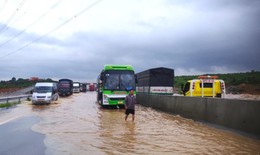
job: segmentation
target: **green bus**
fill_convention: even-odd
[[[97,100],[100,105],[105,106],[123,106],[125,103],[125,98],[129,93],[130,89],[134,89],[134,93],[136,94],[136,84],[137,80],[133,67],[130,65],[104,65],[103,69],[99,75],[97,81],[98,85],[97,90]]]

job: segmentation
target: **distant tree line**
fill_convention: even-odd
[[[227,86],[231,86],[243,84],[250,84],[260,86],[260,71],[256,71],[252,70],[251,72],[242,73],[238,73],[218,74],[205,74],[203,75],[217,76],[225,81],[226,85]],[[7,81],[1,81],[0,84],[0,88],[22,88],[34,85],[37,82],[58,82],[51,79],[50,78],[44,79],[33,80],[20,78],[17,79],[14,77]],[[192,75],[190,76],[176,76],[174,79],[174,87],[179,88],[181,88],[181,85],[186,83],[189,80],[198,78],[199,75]]]
[[[47,79],[43,79],[33,80],[20,78],[16,79],[14,76],[13,78],[10,79],[12,80],[4,81],[2,80],[0,83],[0,89],[3,88],[21,88],[28,87],[33,85],[37,82],[56,82],[54,81],[53,80],[49,78]]]

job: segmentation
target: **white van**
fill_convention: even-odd
[[[40,83],[36,83],[35,86],[32,96],[32,104],[42,103],[46,104],[50,104],[53,101],[57,101],[59,97],[58,92],[57,85],[56,83],[42,82],[38,82]]]

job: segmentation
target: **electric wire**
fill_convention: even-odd
[[[53,5],[39,17],[25,28],[14,36],[1,44],[0,43],[0,47],[1,47],[13,40],[25,32],[30,28],[36,24],[42,19],[52,10],[56,7],[58,6],[61,1],[62,0],[57,1],[54,5]]]
[[[1,13],[5,6],[8,0],[5,0],[5,1],[0,9],[0,13]]]
[[[26,0],[23,0],[18,6],[11,16],[9,18],[6,23],[0,30],[0,34],[4,32],[4,31],[8,29],[8,26],[9,24],[13,19],[17,13],[25,3]]]
[[[4,59],[2,58],[9,56],[18,52],[29,46],[35,42],[39,41],[40,40],[50,34],[59,29],[70,22],[71,21],[81,15],[95,6],[103,0],[97,0],[97,1],[88,6],[73,16],[62,23],[53,29],[49,31],[43,35],[42,35],[39,37],[29,42],[23,46],[15,50],[4,55],[0,57],[0,59]]]

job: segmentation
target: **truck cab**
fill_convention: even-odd
[[[225,83],[223,80],[219,79],[216,79],[219,77],[215,76],[199,76],[198,79],[195,79],[187,81],[185,85],[182,88],[182,92],[184,96],[189,96],[206,97],[214,97],[225,98],[226,94]]]
[[[80,83],[78,82],[73,82],[73,93],[80,93]]]

